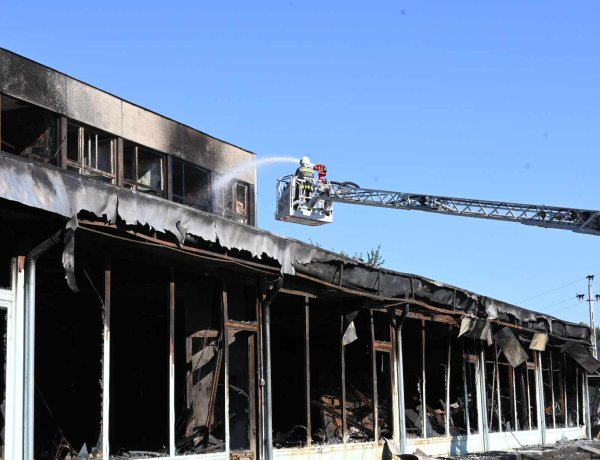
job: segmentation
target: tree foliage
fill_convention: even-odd
[[[375,248],[370,249],[367,253],[365,262],[369,265],[378,268],[382,266],[385,262],[384,258],[383,258],[380,244]]]
[[[353,256],[344,250],[340,251],[340,255],[344,257],[357,260],[375,268],[382,267],[386,260],[383,257],[380,243],[378,246],[367,251],[366,254],[355,252]]]

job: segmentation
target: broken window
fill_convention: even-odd
[[[230,443],[229,448],[233,451],[255,451],[256,447],[256,389],[255,382],[256,334],[245,330],[229,330],[228,335],[229,359],[228,367],[229,403]]]
[[[530,351],[531,355],[531,361],[526,362],[527,368],[527,379],[526,379],[528,387],[528,404],[529,408],[528,417],[530,417],[530,425],[529,429],[533,430],[538,428],[538,412],[536,384],[536,373],[537,351]]]
[[[378,439],[391,439],[393,432],[392,412],[394,409],[392,402],[391,385],[391,355],[389,352],[375,351],[375,358],[376,379],[377,387],[377,416],[379,433]]]
[[[466,338],[464,338],[459,341],[460,344],[462,363],[461,369],[463,377],[464,406],[466,411],[465,418],[466,432],[472,434],[478,433],[479,430],[478,425],[479,421],[478,416],[478,398],[477,385],[478,355],[481,348],[480,344]]]
[[[524,347],[528,357],[526,362],[513,369],[513,379],[512,390],[514,395],[513,402],[516,419],[514,429],[519,430],[531,430],[537,428],[536,380],[535,373],[535,351],[531,350],[527,347]]]
[[[488,418],[487,423],[489,432],[496,432],[501,431],[501,413],[500,408],[501,400],[499,397],[499,385],[498,380],[499,374],[496,363],[497,361],[497,347],[494,345],[485,347],[485,378],[487,402],[487,414]]]
[[[131,458],[145,458],[147,452],[168,456],[169,436],[169,323],[169,291],[170,271],[136,261],[114,260],[112,266],[111,301],[110,410],[109,423],[109,443],[112,456],[122,455]]]
[[[406,429],[408,437],[425,437],[424,434],[427,419],[423,420],[424,404],[422,398],[423,397],[424,367],[424,325],[422,321],[410,319],[406,319],[402,327],[403,366],[404,380],[404,399],[406,419]],[[431,427],[427,424],[427,430],[431,435]]]
[[[549,428],[565,427],[567,423],[567,414],[569,414],[569,400],[575,401],[578,399],[577,394],[572,393],[578,390],[567,391],[567,378],[565,371],[567,364],[569,358],[553,346],[548,345],[545,352],[541,352],[543,385],[544,389],[544,408],[546,419],[546,426]],[[577,372],[575,372],[573,377],[578,378]],[[578,415],[575,411],[575,419]],[[574,406],[576,411],[578,406]]]
[[[497,387],[499,391],[501,414],[502,431],[516,431],[515,423],[516,411],[514,392],[514,380],[513,369],[505,356],[501,351],[500,347],[496,347],[497,370],[498,374],[497,383]]]
[[[210,173],[204,169],[178,159],[172,158],[172,195],[173,201],[205,211],[210,212],[211,208]]]
[[[343,426],[342,393],[342,377],[341,344],[343,317],[338,310],[320,302],[315,302],[310,315],[310,350],[319,351],[311,353],[310,362],[311,388],[311,408],[312,438],[315,443],[337,444],[342,442],[347,428]]]
[[[228,393],[229,449],[233,451],[255,452],[257,439],[256,399],[257,391],[256,383],[257,339],[258,324],[250,318],[256,318],[257,298],[255,289],[251,286],[227,281],[223,299],[224,305],[225,327],[225,335],[227,339],[228,353],[225,360],[227,389]]]
[[[272,401],[273,442],[275,448],[306,446],[308,437],[307,409],[306,405],[305,314],[304,298],[279,294],[271,305],[271,343],[276,345],[271,347]]]
[[[165,157],[164,155],[130,143],[125,143],[123,150],[123,181],[125,186],[132,189],[158,196],[164,196],[165,184],[164,176],[165,162]]]
[[[0,138],[2,151],[45,163],[57,165],[57,150],[60,142],[56,142],[58,117],[52,112],[31,105],[6,96],[0,95]]]
[[[446,386],[448,383],[448,361],[451,350],[450,331],[448,326],[444,324],[433,322],[424,322],[425,332],[425,373],[424,377],[425,381],[425,411],[428,421],[427,427],[431,426],[431,430],[427,434],[428,437],[445,436],[446,390]]]
[[[527,375],[519,373],[525,371],[521,370],[516,373],[499,346],[495,344],[486,347],[485,352],[486,361],[485,374],[488,404],[488,428],[490,432],[514,431],[522,429],[528,429],[528,418],[519,415],[517,400],[527,401],[526,386],[519,387],[519,393],[517,393],[517,376],[522,374],[524,386]],[[520,365],[517,369],[525,369],[526,363]],[[528,405],[524,405],[525,411]]]
[[[390,313],[386,311],[371,310],[371,334],[372,342],[371,346],[374,387],[376,390],[372,396],[376,401],[374,418],[377,422],[375,429],[375,437],[379,440],[383,438],[390,439],[393,434],[393,411],[394,409],[392,401],[392,351]]]
[[[464,348],[471,349],[474,345],[470,339],[458,337],[458,328],[445,326],[446,331],[441,330],[440,334],[446,334],[446,340],[451,339],[447,344],[446,357],[449,361],[444,366],[444,373],[443,380],[448,387],[443,389],[447,392],[448,401],[444,398],[438,401],[438,405],[442,407],[435,416],[442,417],[447,425],[447,435],[456,436],[477,433],[477,393],[475,376],[476,368],[476,355],[467,353]]]
[[[536,380],[535,352],[526,347],[521,346],[517,338],[511,330],[506,327],[497,331],[494,337],[495,344],[485,347],[485,378],[488,418],[487,422],[489,430],[498,432],[531,430],[537,427]],[[521,337],[522,342],[528,340]]]
[[[409,436],[428,437],[466,435],[478,432],[477,403],[477,355],[475,342],[465,337],[459,338],[457,328],[440,322],[407,320],[402,328],[405,405],[407,432]]]
[[[373,319],[374,325],[374,336],[375,340],[383,342],[390,342],[390,319],[389,315],[387,311],[372,310]]]
[[[116,139],[112,136],[108,134],[95,131],[86,127],[80,126],[72,122],[68,122],[67,127],[67,169],[83,174],[89,175],[101,180],[113,183],[115,178],[115,165]]]
[[[228,303],[228,317],[233,320],[245,322],[255,322],[257,315],[257,308],[256,303],[257,295],[256,288],[253,286],[232,281],[228,281],[227,285]]]
[[[348,425],[348,441],[354,442],[374,441],[374,417],[372,360],[374,351],[371,346],[370,313],[366,308],[357,312],[353,312],[345,315],[345,326],[346,330],[342,352],[344,353],[345,373],[346,418]]]
[[[175,288],[175,414],[176,452],[180,455],[215,452],[225,451],[225,429],[224,362],[224,341],[222,324],[221,295],[221,283],[214,280],[177,273]]]
[[[585,371],[580,370],[575,376],[577,382],[578,379],[579,384],[577,387],[577,399],[579,403],[577,407],[578,411],[578,426],[585,426],[587,422],[586,417],[585,405],[590,403],[587,401],[585,396],[586,392],[587,379],[585,377]]]
[[[62,459],[68,454],[73,455],[83,450],[95,454],[101,445],[100,440],[102,413],[102,357],[103,303],[101,299],[103,283],[103,260],[79,258],[77,274],[80,292],[75,293],[69,289],[64,281],[64,272],[60,257],[60,249],[58,245],[37,262],[36,301],[36,321],[35,336],[36,346],[35,363],[36,389],[35,402],[34,459]]]
[[[573,427],[580,426],[579,421],[579,414],[580,410],[579,401],[579,392],[580,370],[574,360],[569,356],[563,353],[564,367],[563,377],[565,381],[566,395],[566,409],[565,411],[567,415],[566,423],[567,427]]]
[[[431,437],[474,433],[478,432],[476,371],[477,367],[477,357],[474,344],[470,339],[458,338],[458,330],[446,324],[430,321],[408,319],[402,326],[402,336],[405,405],[407,436],[412,437]]]
[[[225,187],[224,202],[225,216],[235,221],[246,224],[248,222],[249,214],[249,185],[245,183],[237,181],[233,181],[228,187]]]
[[[547,346],[546,351],[541,353],[541,367],[543,386],[543,400],[546,428],[554,428],[553,417],[553,409],[554,401],[552,375],[550,368],[549,351],[549,346]]]
[[[555,394],[555,404],[554,406],[556,427],[565,427],[566,419],[567,402],[564,375],[565,354],[561,353],[557,350],[552,350],[551,348],[552,372],[553,386]]]
[[[556,346],[547,345],[546,352],[542,352],[542,371],[543,375],[546,422],[549,428],[580,426],[586,424],[583,420],[583,404],[581,399],[583,392],[580,386],[584,379],[584,373],[568,354],[561,353]]]

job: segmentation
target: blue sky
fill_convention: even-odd
[[[260,157],[280,155],[310,156],[313,161],[327,164],[331,179],[355,181],[363,187],[464,197],[600,209],[598,174],[600,161],[600,4],[592,1],[513,1],[491,2],[459,1],[334,1],[293,1],[253,2],[63,2],[50,6],[45,2],[3,2],[0,45],[115,94],[252,151]],[[585,275],[600,273],[600,238],[562,231],[531,228],[516,224],[338,204],[333,225],[313,229],[273,221],[275,177],[289,173],[294,165],[281,164],[259,170],[259,226],[276,233],[318,243],[329,249],[362,252],[381,244],[387,268],[422,275],[574,321],[588,320],[586,304],[576,304],[575,294],[586,289]]]

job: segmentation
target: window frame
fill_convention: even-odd
[[[120,177],[120,186],[151,195],[166,198],[170,184],[166,184],[170,179],[167,170],[168,156],[165,154],[138,144],[123,141],[123,148],[119,149]],[[139,166],[140,150],[144,153],[160,158],[160,189],[156,189],[148,185],[139,183]],[[125,176],[125,151],[129,148],[134,148],[134,175],[135,179],[130,179]]]
[[[60,116],[56,113],[43,107],[28,102],[15,97],[0,93],[0,151],[45,164],[53,166],[57,166],[59,162],[57,146],[60,145],[59,141],[60,133],[58,127]],[[15,110],[35,110],[43,119],[42,125],[45,129],[37,135],[36,142],[43,138],[43,147],[33,143],[28,145],[21,151],[9,151],[10,147],[16,149],[16,147],[9,144],[5,141],[7,131],[5,124],[7,119],[12,119],[11,115],[3,114],[3,108],[11,102],[21,108]],[[36,149],[42,148],[41,152],[31,151],[27,152],[28,149]],[[3,140],[9,148],[9,149],[3,149]]]
[[[251,187],[249,183],[234,179],[230,184],[228,188],[223,195],[223,212],[224,216],[230,219],[235,220],[242,218],[243,219],[242,223],[247,225],[250,220],[250,195]],[[237,195],[238,187],[244,187],[244,206],[245,212],[241,213],[237,211],[238,193]]]
[[[173,202],[189,206],[202,211],[212,213],[213,211],[213,204],[212,179],[213,181],[212,171],[205,168],[172,155],[170,155],[170,170],[168,175],[169,181],[169,200]],[[185,168],[188,167],[205,174],[207,181],[208,204],[204,210],[199,201],[194,202],[186,199]],[[181,167],[182,190],[181,190],[182,194],[177,193],[175,189],[175,168]]]
[[[115,184],[117,177],[117,150],[118,137],[77,123],[69,120],[67,122],[67,133],[69,129],[69,125],[73,126],[77,128],[77,160],[69,159],[69,140],[67,135],[66,144],[66,165],[67,169],[76,170],[79,174],[95,178],[108,179],[110,183]],[[99,136],[105,136],[110,143],[110,172],[105,171],[97,168],[98,164],[99,150]],[[85,135],[87,134],[93,135],[95,140],[95,167],[85,163],[87,154],[91,160],[91,152],[86,152],[86,142]]]

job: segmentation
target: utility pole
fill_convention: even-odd
[[[594,304],[594,299],[592,293],[593,289],[593,285],[594,275],[587,275],[588,283],[588,298],[590,319],[591,337],[592,351],[594,358],[597,358],[596,337],[595,323]],[[578,294],[577,297],[581,302],[585,296],[582,294]]]

